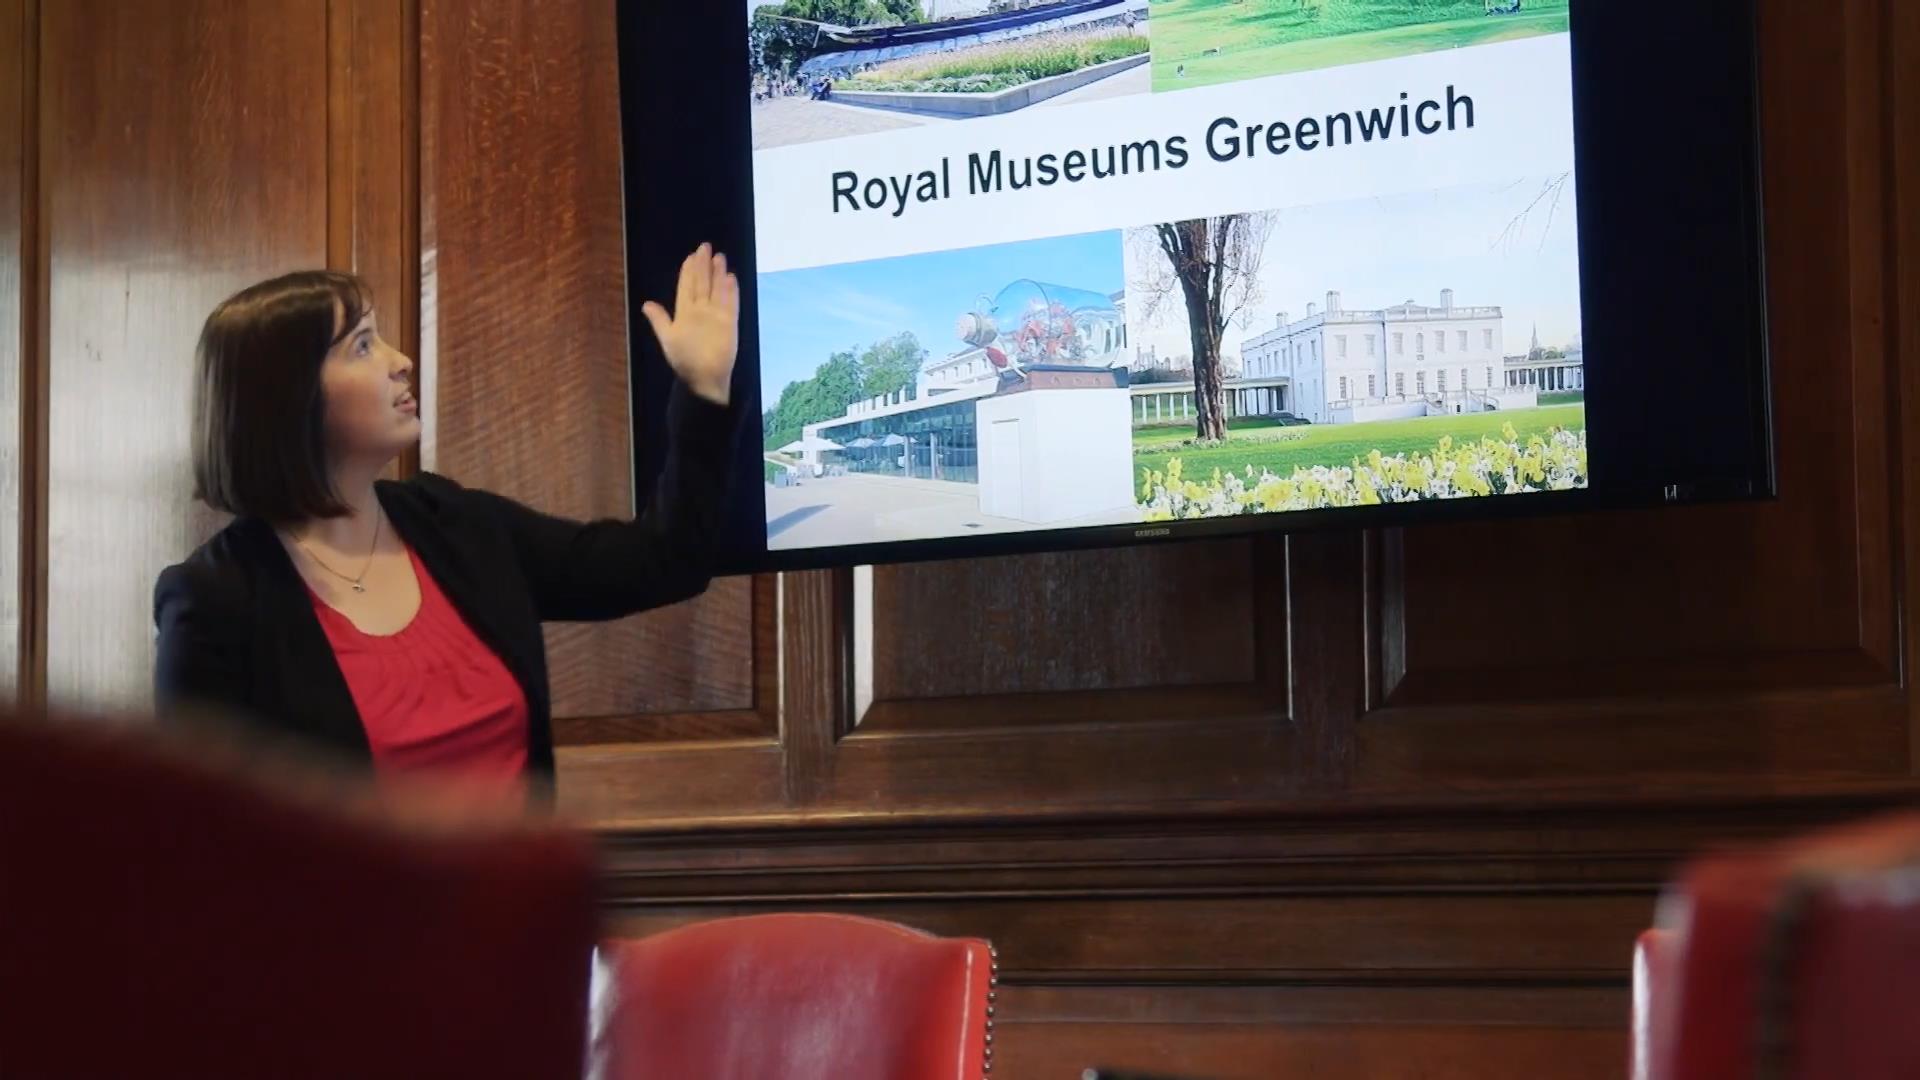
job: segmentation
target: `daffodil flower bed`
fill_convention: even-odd
[[[1143,469],[1139,494],[1144,520],[1160,521],[1584,488],[1589,474],[1586,431],[1559,429],[1521,439],[1511,423],[1503,425],[1501,437],[1457,441],[1443,436],[1432,450],[1386,456],[1376,450],[1346,466],[1297,467],[1286,477],[1248,465],[1243,473],[1215,469],[1209,478],[1185,476],[1180,458],[1171,459],[1163,470]]]

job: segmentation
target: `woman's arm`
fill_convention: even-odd
[[[699,596],[710,580],[731,482],[734,433],[732,411],[676,385],[669,407],[669,449],[665,466],[650,500],[636,519],[577,522],[541,513],[506,497],[470,489],[466,494],[484,505],[506,529],[542,621],[586,621],[618,618]]]
[[[188,563],[168,567],[156,580],[154,608],[158,636],[154,680],[156,711],[164,719],[194,707],[211,707],[218,711],[237,712],[245,710],[248,690],[245,629],[221,601],[218,588]]]

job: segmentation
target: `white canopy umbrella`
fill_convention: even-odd
[[[796,454],[817,453],[842,449],[841,445],[813,434],[780,447],[776,452],[787,454]]]

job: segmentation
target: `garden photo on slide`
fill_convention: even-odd
[[[1568,173],[1274,211],[1222,215],[1130,229],[1127,234],[1129,340],[1135,349],[1133,438],[1136,497],[1146,521],[1573,489],[1587,486],[1587,447],[1574,189]],[[1420,235],[1418,246],[1395,240]]]
[[[1150,80],[1149,0],[1066,0],[1018,4],[932,0],[749,0],[749,58],[754,149],[760,150],[1022,112],[1148,92]]]

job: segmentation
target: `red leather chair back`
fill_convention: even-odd
[[[611,1030],[610,1080],[697,1078],[701,1080],[979,1080],[990,1067],[990,1017],[995,979],[993,953],[984,940],[938,938],[892,923],[828,914],[777,914],[710,921],[611,946],[618,998]]]
[[[0,715],[0,1073],[10,1077],[369,1078],[373,1077],[579,1077],[585,1046],[589,962],[598,929],[592,852],[573,836],[511,824],[405,827],[325,801],[358,791],[319,780],[312,799],[271,790],[239,773],[148,745],[148,739],[103,735],[98,720],[27,724]]]
[[[1920,1076],[1920,877],[1920,815],[1908,814],[1832,830],[1755,852],[1704,859],[1685,872],[1669,900],[1676,917],[1669,1000],[1653,999],[1650,1080],[1695,1080],[1763,1076],[1795,1080],[1898,1080]]]

